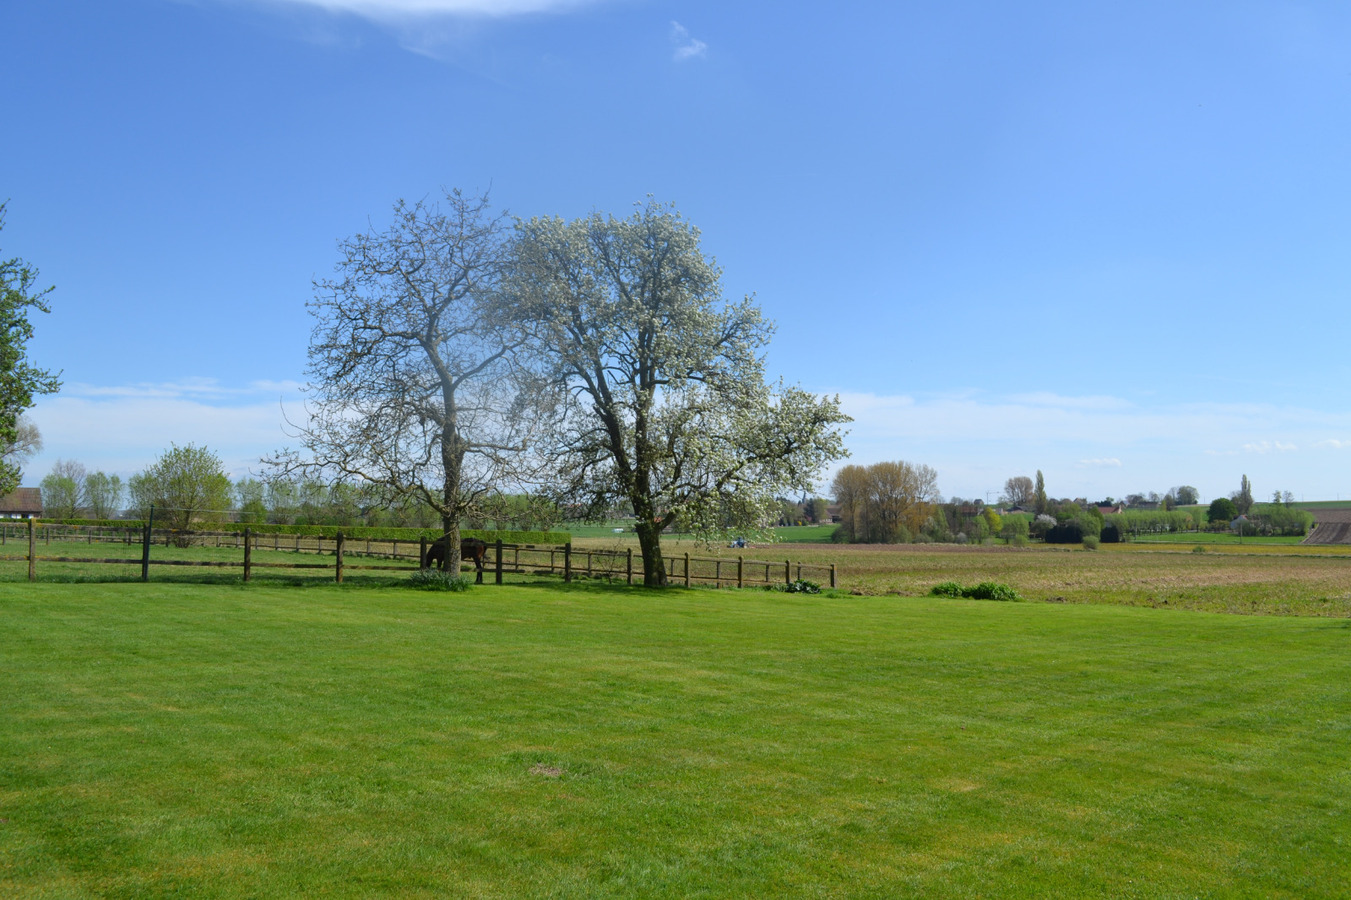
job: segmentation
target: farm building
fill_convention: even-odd
[[[1302,543],[1324,545],[1351,545],[1351,508],[1344,507],[1331,509],[1315,509],[1310,511],[1314,517],[1314,527]]]
[[[24,518],[41,517],[43,510],[41,488],[18,488],[14,492],[0,497],[0,518]]]

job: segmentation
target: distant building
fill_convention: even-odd
[[[40,488],[18,488],[14,492],[0,497],[0,518],[15,519],[37,518],[42,516],[43,506]]]

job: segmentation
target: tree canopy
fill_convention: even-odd
[[[623,221],[597,213],[582,219],[537,218],[518,224],[511,313],[529,329],[534,363],[543,384],[553,387],[554,422],[538,449],[542,460],[561,477],[555,485],[560,503],[592,518],[602,518],[611,507],[626,503],[634,510],[646,585],[659,586],[667,580],[659,544],[662,530],[676,523],[704,534],[765,527],[777,513],[776,497],[809,492],[822,466],[845,455],[839,426],[847,420],[836,399],[817,397],[796,387],[766,382],[761,354],[774,330],[750,296],[732,303],[723,298],[720,269],[701,249],[699,232],[670,207],[650,200]]]
[[[336,278],[317,281],[310,307],[315,323],[309,350],[310,393],[306,421],[296,427],[302,451],[283,451],[266,460],[274,475],[297,474],[334,483],[348,482],[376,492],[387,506],[420,501],[435,510],[451,539],[452,565],[458,566],[460,518],[482,513],[482,505],[519,460],[532,419],[511,377],[512,352],[520,342],[501,315],[501,282],[507,263],[505,215],[493,215],[486,195],[475,197],[451,190],[441,203],[395,203],[393,225],[342,240]]]
[[[128,479],[133,508],[144,518],[153,506],[156,518],[164,527],[187,531],[195,521],[218,521],[231,506],[231,485],[218,456],[205,447],[189,444],[183,448],[173,444],[148,469]]]
[[[838,470],[832,484],[832,491],[840,507],[842,537],[849,542],[897,543],[906,542],[921,532],[941,501],[937,485],[937,472],[927,465],[897,461],[876,463],[869,466],[849,465]]]
[[[31,364],[26,354],[26,343],[34,334],[29,311],[50,312],[46,297],[53,288],[37,289],[39,271],[21,258],[0,259],[0,496],[9,493],[19,485],[21,473],[18,463],[37,437],[36,430],[21,429],[20,415],[34,404],[34,396],[56,392],[61,385],[58,376]],[[0,231],[4,228],[6,204],[0,202]]]

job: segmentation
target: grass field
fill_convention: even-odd
[[[454,594],[329,586],[1,583],[0,897],[287,896],[648,897],[1057,897],[1344,897],[1351,877],[1351,790],[1346,749],[1351,738],[1351,622],[1318,618],[1227,616],[1110,606],[975,602],[916,597],[800,597],[754,591],[670,591],[659,596],[620,587],[519,585]]]

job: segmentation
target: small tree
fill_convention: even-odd
[[[1029,535],[1029,522],[1025,516],[1016,515],[1004,518],[999,534],[1007,544],[1015,544],[1020,546],[1026,543]]]
[[[124,489],[121,477],[115,474],[109,475],[101,471],[97,471],[90,474],[85,478],[83,492],[83,504],[93,519],[108,519],[116,515],[122,502]]]
[[[1231,495],[1231,497],[1239,515],[1245,515],[1251,510],[1254,500],[1251,483],[1245,473],[1241,479],[1240,489]]]
[[[48,516],[60,519],[73,518],[77,513],[85,484],[86,472],[84,466],[78,462],[58,459],[49,474],[43,478],[40,484],[42,490],[44,510]]]
[[[150,507],[154,507],[157,521],[167,527],[181,531],[187,531],[195,521],[211,522],[220,521],[231,500],[231,486],[218,457],[206,448],[188,444],[185,448],[173,445],[145,472],[132,476],[129,483],[134,504],[143,517],[148,515]]]
[[[1230,522],[1239,515],[1236,504],[1228,498],[1216,498],[1210,505],[1207,512],[1207,520],[1213,530],[1218,530],[1219,526],[1227,527]]]
[[[1199,492],[1195,487],[1188,485],[1182,485],[1177,487],[1173,488],[1171,492],[1175,498],[1178,505],[1186,506],[1199,504]]]
[[[253,478],[246,478],[239,481],[234,485],[235,496],[239,512],[238,521],[247,524],[258,524],[266,522],[268,513],[267,507],[265,502],[266,488],[262,482]]]
[[[1041,470],[1037,470],[1034,495],[1034,510],[1038,516],[1049,513],[1050,512],[1043,474]]]

